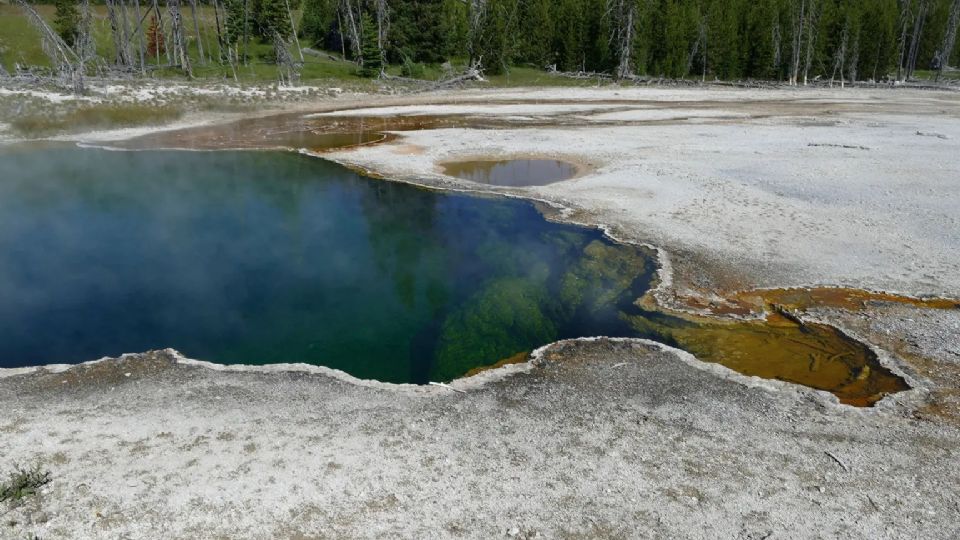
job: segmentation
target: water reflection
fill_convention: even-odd
[[[578,174],[576,165],[557,160],[539,159],[516,159],[512,160],[484,160],[451,162],[443,164],[444,174],[483,184],[514,187],[541,186],[572,178]]]

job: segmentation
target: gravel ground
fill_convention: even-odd
[[[490,378],[486,384],[461,380],[458,392],[442,388],[413,389],[358,385],[324,373],[220,371],[176,363],[167,352],[72,369],[64,373],[39,373],[0,380],[0,400],[5,411],[0,448],[4,456],[41,461],[54,475],[39,497],[5,515],[0,535],[21,539],[31,532],[43,538],[444,538],[448,537],[637,538],[956,538],[960,531],[958,429],[908,415],[911,393],[871,411],[836,405],[830,396],[779,383],[749,379],[649,343],[599,341],[557,344],[542,354],[541,365]]]

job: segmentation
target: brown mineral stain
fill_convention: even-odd
[[[530,352],[526,351],[523,351],[497,362],[497,363],[487,366],[483,366],[475,368],[466,373],[463,377],[470,377],[486,371],[493,370],[507,365],[516,364],[520,364],[528,361]]]
[[[960,309],[960,300],[944,298],[921,298],[849,288],[820,287],[816,288],[762,289],[743,291],[731,294],[721,300],[709,300],[699,297],[682,297],[681,302],[691,308],[716,315],[732,315],[745,316],[759,314],[770,310],[772,306],[779,306],[785,309],[801,311],[819,307],[825,307],[843,309],[850,311],[860,311],[873,303],[895,303],[930,309]]]

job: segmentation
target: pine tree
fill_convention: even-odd
[[[438,63],[444,61],[448,45],[447,41],[449,33],[444,15],[443,0],[409,0],[391,3],[390,30],[390,44],[388,50],[388,58],[390,62],[400,63],[408,59],[414,62]]]
[[[257,36],[269,42],[273,41],[275,33],[285,39],[290,36],[290,23],[287,16],[285,0],[259,0],[254,3],[253,17],[256,24]]]
[[[361,65],[360,74],[365,77],[374,77],[379,75],[383,68],[380,51],[377,44],[377,29],[372,17],[370,14],[365,12],[361,17]]]
[[[66,43],[72,47],[75,45],[79,36],[80,14],[76,0],[55,0],[55,12],[54,25],[59,35]]]

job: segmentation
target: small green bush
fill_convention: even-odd
[[[14,471],[10,473],[6,482],[0,483],[0,502],[12,501],[15,502],[28,497],[35,495],[38,489],[47,484],[51,481],[51,472],[44,470],[38,463],[30,468],[26,468],[16,465]]]
[[[413,62],[409,57],[405,57],[400,72],[403,77],[419,79],[424,78],[426,70],[425,66],[421,63]]]

